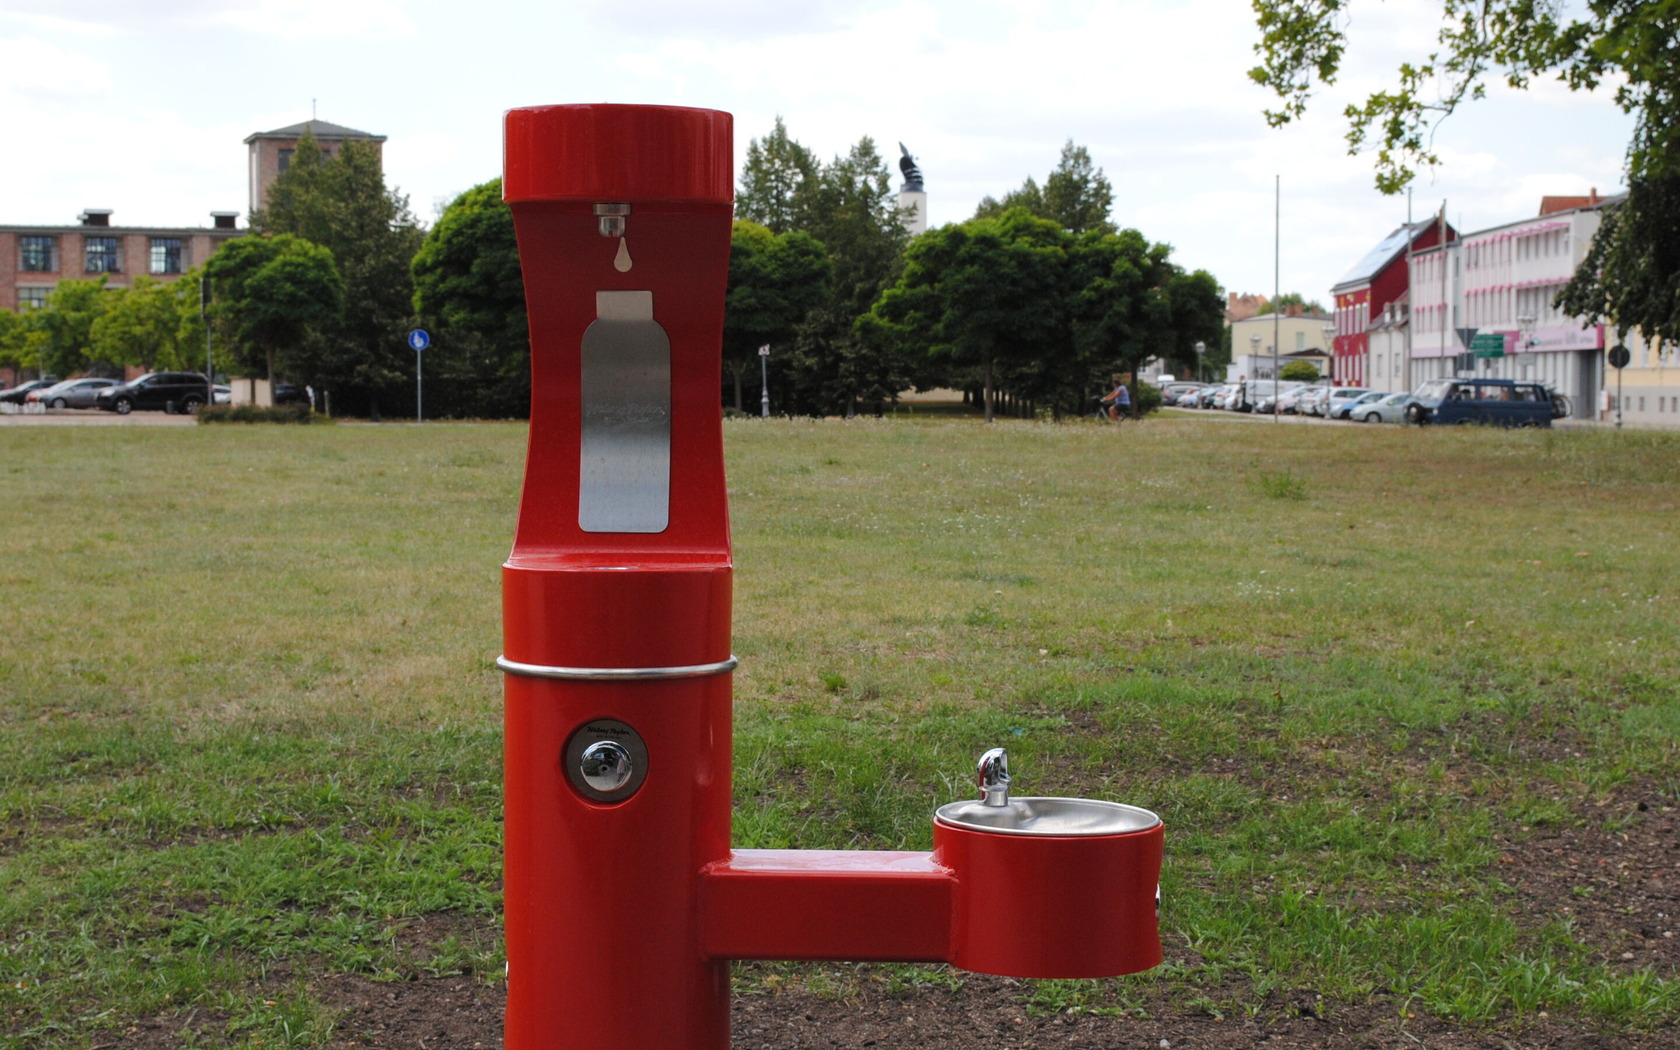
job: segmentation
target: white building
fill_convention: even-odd
[[[1588,198],[1546,198],[1538,216],[1463,235],[1460,242],[1415,252],[1410,261],[1409,288],[1411,307],[1411,386],[1431,377],[1470,374],[1541,381],[1571,399],[1577,418],[1593,418],[1602,407],[1604,326],[1564,315],[1551,304],[1558,293],[1572,278],[1597,230],[1606,201],[1595,194]]]

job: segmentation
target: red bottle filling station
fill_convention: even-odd
[[[528,460],[513,551],[504,568],[505,788],[506,1048],[557,1050],[599,1042],[626,1050],[723,1050],[729,1046],[729,959],[926,961],[1015,977],[1099,977],[1146,970],[1162,959],[1155,915],[1164,828],[1148,810],[1088,799],[1008,798],[1007,758],[997,749],[980,758],[980,798],[944,806],[933,816],[933,852],[731,850],[731,565],[719,395],[722,329],[732,221],[732,118],[722,111],[604,104],[517,108],[506,115],[504,194],[513,211],[530,319],[533,383]]]

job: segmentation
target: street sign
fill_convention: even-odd
[[[1469,348],[1477,358],[1496,358],[1503,357],[1505,352],[1505,334],[1496,332],[1476,334],[1472,339]]]
[[[417,328],[409,332],[407,338],[408,345],[417,352],[425,350],[429,346],[430,338],[426,330]]]
[[[1460,327],[1455,330],[1463,346],[1468,350],[1472,349],[1472,343],[1480,329],[1473,327]]]
[[[764,357],[768,357],[770,354],[770,345],[764,345],[759,348],[758,351],[759,356]]]
[[[1607,356],[1608,363],[1618,371],[1626,367],[1630,362],[1631,356],[1629,351],[1624,345],[1618,344],[1609,350]]]

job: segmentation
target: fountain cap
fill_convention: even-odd
[[[503,197],[510,203],[536,201],[617,201],[709,204],[727,204],[733,201],[732,115],[722,111],[683,107],[600,103],[513,108],[505,113]]]

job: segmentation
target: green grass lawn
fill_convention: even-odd
[[[1649,917],[1584,876],[1565,907],[1514,878],[1555,835],[1622,835],[1680,804],[1680,440],[1673,435],[1244,425],[1164,418],[1133,426],[980,424],[923,413],[885,420],[726,423],[736,554],[736,845],[927,849],[933,807],[967,793],[974,755],[1008,745],[1019,794],[1091,794],[1157,809],[1168,823],[1163,919],[1168,965],[1132,979],[1027,985],[1033,1009],[1259,1011],[1275,992],[1311,989],[1326,1009],[1376,998],[1456,1022],[1517,1028],[1543,1011],[1609,1029],[1665,1027],[1680,1019],[1675,955],[1627,953],[1616,922],[1680,930],[1680,916]],[[0,428],[0,1048],[108,1046],[133,1021],[167,1019],[187,1046],[317,1046],[336,1020],[318,991],[336,973],[392,980],[462,973],[499,981],[500,715],[498,568],[509,549],[525,448],[523,426]],[[960,980],[960,976],[878,967],[848,980]],[[810,969],[759,967],[740,981],[803,979]]]

